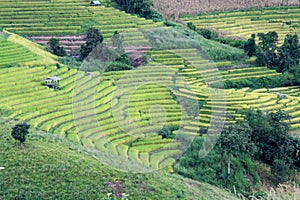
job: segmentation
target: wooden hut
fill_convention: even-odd
[[[46,83],[45,83],[49,88],[53,88],[55,90],[59,89],[59,81],[62,80],[62,79],[56,76],[52,76],[54,77],[49,77],[45,79],[44,79]]]

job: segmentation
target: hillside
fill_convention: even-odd
[[[201,1],[191,0],[172,4],[174,8],[180,7],[175,14],[168,7],[170,18],[177,17],[182,13],[195,15],[183,15],[179,17],[180,24],[170,21],[156,23],[114,8],[111,0],[101,1],[102,6],[89,6],[88,0],[2,0],[0,4],[0,167],[6,167],[0,171],[0,199],[12,199],[18,195],[23,195],[30,199],[104,199],[111,190],[107,183],[120,179],[125,185],[125,192],[133,199],[234,199],[235,197],[210,185],[197,182],[172,174],[174,166],[190,145],[196,136],[204,140],[199,153],[207,153],[214,147],[217,137],[210,137],[221,132],[224,127],[244,121],[245,117],[242,111],[253,109],[268,111],[284,110],[292,116],[289,121],[291,133],[298,135],[300,128],[300,86],[278,87],[265,83],[274,83],[268,79],[283,81],[285,77],[291,84],[293,76],[286,77],[272,68],[255,64],[255,57],[247,57],[243,50],[243,44],[237,48],[212,40],[205,39],[199,32],[194,31],[182,24],[191,22],[198,28],[206,28],[216,30],[223,36],[245,40],[253,33],[269,31],[278,31],[281,44],[286,33],[300,33],[300,12],[299,1],[285,2],[292,7],[277,7],[198,14],[206,8],[210,11],[278,5],[280,1],[244,1],[245,6],[233,0],[217,6],[215,1]],[[120,62],[113,71],[109,71],[110,64],[116,60],[105,48],[112,51],[115,46],[112,36],[117,30],[119,34],[121,50],[131,58],[139,57],[143,64],[128,70],[122,70],[124,63]],[[88,58],[82,62],[76,60],[81,45],[85,43],[85,33],[91,27],[98,28],[104,37],[103,44],[94,47]],[[19,145],[10,137],[10,129],[17,121],[23,121],[31,125],[31,132],[24,146]],[[46,44],[51,37],[57,38],[62,46],[66,48],[69,57],[57,57],[46,51]],[[54,89],[45,85],[45,78],[59,76],[59,89]],[[246,174],[241,169],[241,179],[246,182]],[[156,6],[163,2],[154,1]],[[252,87],[251,83],[257,83],[256,87]],[[201,3],[201,8],[194,3]],[[226,83],[233,84],[226,88]]]
[[[240,10],[252,8],[258,9],[259,8],[271,7],[280,6],[291,6],[300,5],[299,1],[295,0],[284,1],[280,0],[246,0],[242,1],[238,0],[229,0],[221,2],[218,0],[198,0],[180,1],[158,0],[154,0],[154,7],[159,11],[165,16],[169,18],[173,18],[177,19],[177,17],[184,15],[188,15],[195,14],[212,12],[221,11],[236,10]]]
[[[45,48],[15,34],[5,31],[0,33],[0,59],[1,57],[0,64],[0,68],[11,66],[36,66],[49,65],[53,65],[57,62],[58,58],[45,50]]]
[[[219,70],[218,67],[235,65],[229,61],[214,62],[202,57],[196,49],[182,47],[182,49],[172,50],[152,50],[147,53],[153,61],[136,70],[107,72],[101,75],[95,71],[92,76],[86,76],[84,72],[65,67],[57,68],[56,66],[25,68],[14,67],[1,69],[1,91],[0,100],[2,108],[11,110],[11,117],[24,121],[39,129],[61,135],[67,138],[81,143],[87,147],[116,156],[120,156],[126,160],[152,169],[165,168],[172,171],[171,167],[184,150],[180,137],[194,137],[203,128],[209,128],[215,121],[222,109],[233,117],[224,120],[233,123],[244,118],[238,111],[247,108],[257,108],[269,110],[274,110],[279,108],[289,111],[292,116],[292,128],[298,130],[300,125],[298,108],[299,94],[299,87],[277,88],[266,90],[261,89],[253,91],[246,88],[239,90],[232,89],[223,91],[208,87],[220,80],[237,80],[251,77],[256,78],[279,75],[278,73],[265,67],[254,67],[223,70]],[[170,126],[179,126],[178,135],[175,139],[163,139],[157,134],[162,127],[161,121]],[[60,90],[56,91],[40,84],[44,79],[52,76],[58,76],[63,79],[60,82]],[[277,91],[290,93],[289,97],[280,101],[276,97]],[[198,111],[188,105],[198,105],[198,102],[203,102]],[[223,45],[224,51],[230,49]],[[223,95],[216,96],[216,91]],[[204,45],[210,41],[203,40]],[[218,52],[217,45],[214,50]],[[104,158],[103,162],[108,162]]]
[[[260,32],[265,33],[272,31],[276,31],[278,34],[279,43],[282,44],[285,35],[289,33],[293,33],[300,34],[300,9],[299,5],[294,7],[282,7],[268,8],[257,10],[253,9],[253,10],[236,11],[211,13],[189,16],[184,16],[179,19],[185,22],[191,22],[199,28],[204,28],[215,29],[220,32],[221,36],[245,39],[250,38],[251,34],[255,34]]]
[[[126,45],[142,46],[147,44],[142,35],[139,29],[143,29],[161,27],[163,22],[155,23],[151,20],[148,20],[122,12],[110,6],[110,1],[104,2],[102,0],[102,6],[89,6],[90,1],[78,0],[41,0],[37,1],[25,0],[18,0],[14,1],[6,0],[0,2],[0,27],[28,38],[40,44],[46,44],[51,37],[57,37],[61,43],[67,50],[69,54],[77,54],[80,45],[84,43],[83,34],[90,27],[94,27],[100,29],[101,32],[106,40],[110,38],[116,30],[117,31],[123,34],[127,43]]]
[[[233,195],[207,184],[197,182],[175,175],[159,172],[148,174],[132,174],[115,170],[99,162],[91,152],[77,144],[73,143],[54,135],[34,130],[32,130],[25,144],[21,147],[10,135],[10,128],[15,122],[7,118],[0,118],[0,155],[1,161],[0,166],[6,168],[0,171],[1,182],[0,183],[0,199],[13,199],[18,196],[29,199],[104,199],[112,190],[108,185],[109,181],[113,182],[117,179],[124,183],[124,193],[129,194],[129,198],[138,200],[145,199],[205,199],[236,199]]]

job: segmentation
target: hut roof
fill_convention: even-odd
[[[91,1],[90,4],[93,5],[100,5],[101,3],[100,2],[96,0],[97,1]]]
[[[56,76],[52,76],[54,77],[49,77],[45,79],[46,81],[49,80],[47,81],[51,80],[56,81],[60,81],[62,79]]]

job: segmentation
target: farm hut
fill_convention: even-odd
[[[92,6],[98,6],[102,4],[98,1],[91,1],[90,4]]]
[[[59,81],[62,80],[62,79],[56,76],[52,76],[54,77],[49,77],[45,79],[46,84],[49,88],[53,88],[54,90],[59,89]]]

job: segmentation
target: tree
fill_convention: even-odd
[[[128,70],[133,68],[132,63],[130,59],[126,53],[124,48],[123,45],[123,40],[122,36],[117,32],[119,31],[115,31],[115,32],[111,39],[112,41],[112,46],[108,47],[108,46],[104,44],[99,42],[102,41],[101,38],[96,46],[92,48],[94,50],[88,54],[90,58],[83,61],[81,66],[81,70],[86,71],[100,71],[100,73],[102,73],[106,71]],[[88,40],[89,46],[93,46],[93,42]]]
[[[58,56],[65,56],[67,55],[65,50],[64,48],[60,46],[59,40],[55,38],[50,38],[52,39],[49,39],[48,43],[47,43],[49,51]]]
[[[20,123],[15,125],[12,130],[11,134],[14,139],[20,141],[21,144],[25,142],[26,138],[26,136],[29,132],[28,130],[30,127],[30,125],[26,123],[22,122]]]
[[[132,62],[131,61],[127,54],[126,55],[125,50],[123,46],[123,37],[117,32],[119,31],[115,31],[114,36],[113,34],[112,41],[113,47],[115,47],[115,52],[117,53],[117,57],[115,61],[113,62],[119,63],[123,65],[129,67],[127,68],[131,69]]]
[[[162,139],[169,138],[171,137],[172,133],[172,131],[166,126],[165,126],[159,131],[159,135],[163,136],[162,137]]]
[[[256,145],[258,149],[256,153],[256,158],[267,164],[271,166],[272,171],[277,179],[278,183],[283,181],[287,179],[283,175],[284,173],[288,177],[287,171],[292,168],[295,162],[296,148],[295,149],[296,144],[294,139],[288,134],[289,128],[289,124],[286,122],[291,118],[288,114],[281,110],[279,110],[276,112],[265,113],[259,110],[257,111],[249,110],[246,115],[246,118],[250,126],[252,131],[251,136],[252,140]]]
[[[79,60],[82,61],[86,58],[93,49],[99,44],[103,42],[103,37],[99,30],[95,28],[89,28],[88,30],[85,38],[86,42],[84,45],[81,45],[80,52]]]
[[[137,14],[142,17],[148,18],[148,16],[152,14],[151,9],[151,7],[153,4],[151,0],[117,0],[117,2],[126,12],[130,13]]]
[[[278,36],[277,32],[273,31],[272,32],[268,32],[267,34],[262,33],[258,33],[257,35],[259,39],[259,41],[258,45],[256,49],[256,57],[257,55],[256,64],[259,66],[263,65],[262,64],[267,66],[267,67],[272,69],[277,67],[277,56],[276,52],[277,50]]]
[[[218,144],[220,145],[221,149],[221,159],[222,173],[224,170],[224,154],[227,153],[227,174],[231,174],[231,156],[233,153],[244,154],[250,154],[253,149],[254,149],[254,145],[251,142],[250,136],[251,132],[249,127],[245,124],[236,124],[234,125],[228,125],[230,126],[224,128],[219,139]]]
[[[252,34],[250,39],[248,39],[246,43],[244,45],[244,51],[249,57],[254,56],[255,56],[256,49],[255,38],[255,34]]]
[[[279,70],[277,71],[281,72],[285,72],[286,71],[291,72],[291,70],[295,67],[299,67],[300,51],[300,46],[298,37],[295,33],[294,35],[289,34],[285,37],[283,45],[279,48]]]

